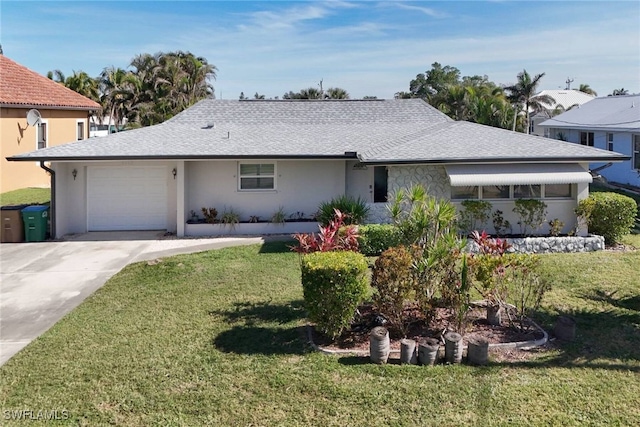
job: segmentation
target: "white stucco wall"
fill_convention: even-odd
[[[317,211],[320,203],[345,193],[345,162],[330,160],[323,161],[311,160],[280,160],[276,162],[276,189],[267,191],[238,191],[238,161],[185,161],[185,179],[186,183],[185,206],[185,216],[188,220],[191,209],[201,217],[201,207],[213,207],[217,209],[220,217],[224,211],[232,209],[240,214],[241,220],[246,220],[252,215],[268,221],[281,206],[288,215],[299,211],[309,218]],[[262,163],[273,163],[273,160],[263,160]]]

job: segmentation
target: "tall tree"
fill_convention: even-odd
[[[132,107],[133,93],[133,87],[132,82],[133,78],[132,73],[120,68],[111,66],[104,69],[99,77],[101,94],[100,101],[104,112],[109,114],[109,126],[113,123],[117,132],[120,130],[124,121]]]
[[[75,71],[74,69],[72,76],[65,76],[63,72],[58,69],[47,72],[47,77],[84,96],[97,102],[99,102],[99,80],[91,77],[84,71]]]
[[[578,90],[581,92],[595,96],[597,96],[597,92],[591,88],[589,84],[580,84]]]
[[[445,90],[446,88],[460,83],[460,71],[455,67],[447,65],[443,67],[440,63],[434,62],[431,69],[422,74],[418,74],[415,79],[410,82],[410,91],[414,97],[423,98],[429,102],[441,92]]]
[[[538,86],[545,73],[537,74],[532,78],[525,69],[517,75],[517,83],[513,85],[503,88],[510,93],[508,98],[514,106],[515,116],[514,114],[513,129],[515,131],[516,119],[520,111],[524,110],[526,119],[525,122],[525,132],[529,134],[530,110],[534,112],[542,110],[546,108],[543,104],[551,104],[556,103],[554,99],[547,95],[540,95],[536,96]]]
[[[265,95],[264,94],[260,94],[257,92],[255,92],[254,97],[254,99],[259,100],[263,100],[265,99]]]

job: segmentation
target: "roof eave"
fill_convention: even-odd
[[[0,103],[0,107],[5,108],[18,108],[22,109],[35,108],[43,109],[60,110],[67,110],[90,111],[96,111],[102,108],[98,105],[93,107],[85,106],[64,106],[56,105],[34,104],[24,104],[20,103],[16,104],[12,103]]]
[[[197,155],[162,155],[154,156],[150,155],[132,156],[47,156],[36,157],[34,156],[24,157],[7,157],[6,161],[27,161],[64,162],[77,161],[120,161],[143,160],[260,160],[264,159],[277,160],[356,160],[358,155],[354,152],[348,152],[342,155],[219,155],[215,156]]]
[[[431,164],[485,164],[516,163],[569,163],[582,162],[586,163],[599,162],[621,162],[631,160],[630,156],[621,155],[616,157],[610,157],[600,156],[585,158],[559,157],[552,157],[530,158],[523,159],[522,157],[506,158],[458,158],[436,159],[387,159],[361,160],[361,163],[372,165],[380,164],[391,165]]]

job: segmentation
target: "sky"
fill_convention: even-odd
[[[571,88],[587,83],[602,97],[621,87],[640,94],[640,5],[638,1],[443,1],[187,1],[53,1],[1,0],[0,5],[0,43],[6,56],[42,75],[57,68],[67,75],[82,70],[95,77],[107,66],[127,68],[135,54],[183,50],[204,57],[218,68],[214,84],[216,98],[237,99],[241,91],[251,97],[256,91],[269,98],[311,87],[342,87],[354,98],[369,96],[391,98],[398,91],[409,91],[409,82],[436,62],[458,68],[462,75],[486,75],[495,83],[508,85],[515,82],[517,74],[525,68],[531,75],[545,73],[539,89],[565,89],[567,79],[572,79]]]

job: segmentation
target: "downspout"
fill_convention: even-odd
[[[56,178],[55,171],[45,165],[44,161],[40,161],[40,167],[46,171],[51,174],[51,189],[50,212],[51,234],[51,238],[54,239],[56,238],[56,223],[55,219],[56,197]]]

